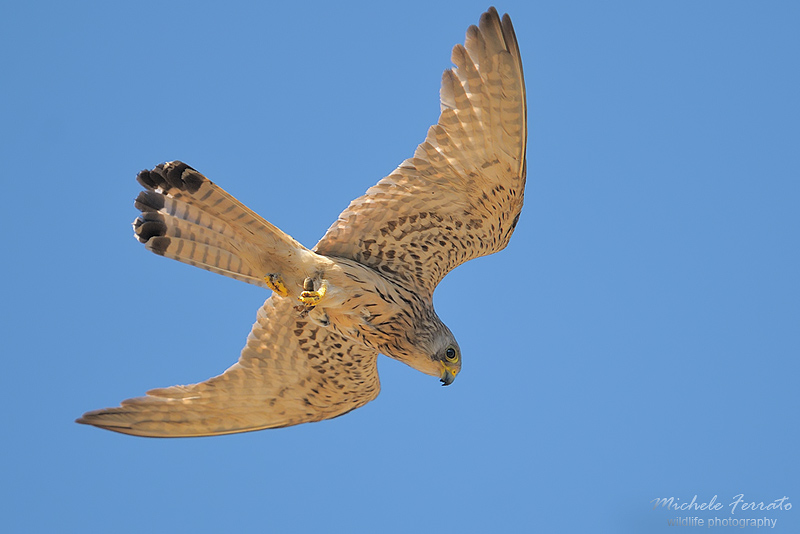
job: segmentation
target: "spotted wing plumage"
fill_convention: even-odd
[[[525,153],[527,133],[525,88],[519,50],[510,18],[506,15],[501,19],[493,7],[480,18],[479,26],[468,29],[464,46],[456,45],[451,55],[456,68],[444,72],[441,90],[441,113],[438,123],[429,129],[426,140],[418,147],[413,157],[403,162],[395,171],[350,204],[315,247],[315,251],[322,254],[353,259],[374,269],[401,284],[429,294],[450,270],[470,259],[499,251],[507,245],[522,207],[526,170]]]
[[[338,416],[364,405],[378,395],[380,388],[377,367],[377,352],[355,343],[327,329],[318,327],[294,311],[292,300],[270,297],[260,310],[238,362],[222,374],[197,384],[156,389],[147,392],[146,396],[124,400],[119,407],[87,412],[77,421],[122,433],[150,437],[184,437],[217,435],[280,427],[322,420]]]

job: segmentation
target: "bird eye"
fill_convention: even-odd
[[[458,359],[455,349],[452,347],[448,347],[445,352],[446,360],[452,363],[453,363],[459,360]]]

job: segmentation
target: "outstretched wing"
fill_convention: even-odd
[[[185,386],[176,386],[148,391],[146,396],[124,400],[119,407],[88,412],[76,421],[127,434],[154,437],[188,437],[226,434],[286,426],[332,418],[364,405],[378,395],[380,388],[377,369],[377,352],[315,325],[295,312],[291,299],[270,297],[258,312],[258,316],[239,361],[222,374],[201,383]]]
[[[431,294],[438,283],[449,271],[467,260],[499,251],[507,245],[522,207],[526,172],[525,153],[527,135],[525,90],[520,53],[510,18],[505,14],[501,20],[493,7],[480,18],[479,27],[472,26],[468,29],[464,46],[456,45],[451,55],[456,68],[444,72],[441,90],[441,113],[438,123],[430,128],[426,139],[417,149],[413,158],[406,160],[391,174],[350,204],[316,246],[315,251],[325,255],[350,258],[373,268],[402,285]]]

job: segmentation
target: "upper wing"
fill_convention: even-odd
[[[315,247],[315,251],[325,255],[351,258],[373,268],[399,283],[431,294],[438,283],[450,270],[470,259],[499,251],[507,245],[522,207],[526,172],[525,153],[527,135],[525,90],[520,53],[510,18],[506,14],[501,21],[495,9],[491,8],[480,19],[479,27],[472,26],[468,29],[464,46],[455,45],[451,58],[457,68],[444,72],[441,91],[441,113],[438,123],[430,128],[426,139],[416,150],[415,155],[349,205]]]
[[[292,299],[270,297],[258,312],[258,316],[239,361],[222,374],[201,383],[150,390],[146,396],[124,400],[119,407],[87,412],[77,422],[92,425],[127,434],[155,437],[182,437],[226,434],[292,425],[332,418],[364,405],[378,395],[380,389],[377,368],[377,352],[342,337],[328,329],[320,328],[294,312]]]

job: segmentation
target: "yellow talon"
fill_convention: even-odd
[[[323,280],[319,289],[315,291],[313,290],[306,290],[301,293],[298,299],[309,309],[310,309],[317,305],[325,295],[327,290],[327,282]],[[304,283],[304,287],[313,287],[313,284]],[[308,282],[309,278],[305,281]]]
[[[277,294],[282,297],[286,297],[289,296],[289,292],[282,278],[279,274],[269,274],[264,277],[264,280],[268,287]]]

